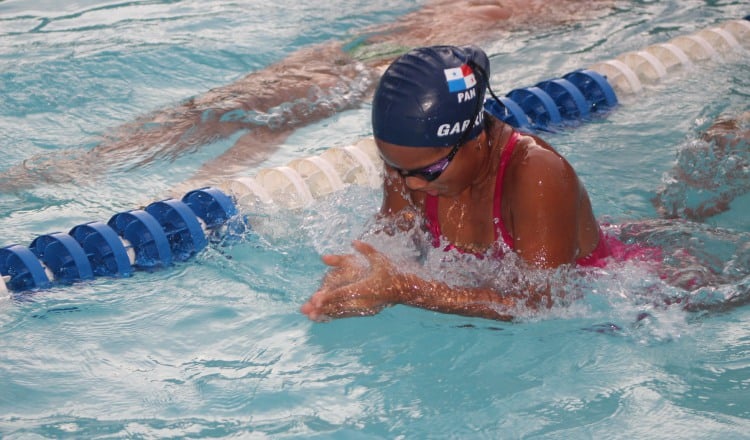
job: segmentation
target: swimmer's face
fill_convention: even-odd
[[[456,185],[463,174],[460,170],[465,167],[458,158],[462,155],[461,143],[450,147],[407,147],[376,140],[381,157],[388,166],[400,174],[404,179],[406,185],[409,189],[423,191],[433,195],[448,195],[453,192]]]
[[[410,169],[401,168],[384,157],[383,160],[404,178],[413,177],[419,178],[424,180],[427,182],[431,182],[439,178],[450,164],[457,153],[461,145],[460,144],[456,144],[447,155],[427,165],[416,168]]]

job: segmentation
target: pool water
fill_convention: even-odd
[[[699,132],[718,116],[749,111],[750,79],[746,54],[700,65],[632,97],[621,97],[621,105],[606,117],[543,136],[570,160],[588,189],[597,216],[637,241],[662,246],[675,260],[676,276],[717,276],[701,288],[686,290],[667,284],[645,264],[624,264],[592,273],[559,274],[578,299],[509,324],[396,306],[373,317],[312,324],[297,310],[318,287],[325,270],[320,253],[348,251],[348,243],[363,233],[381,198],[378,190],[352,186],[301,211],[245,212],[255,230],[225,235],[188,262],[126,278],[108,278],[0,299],[0,438],[746,438],[750,423],[750,308],[741,304],[750,294],[750,199],[746,193],[733,200],[729,211],[700,223],[684,220],[660,220],[651,200],[671,182],[673,164],[698,142]],[[317,42],[348,39],[362,27],[390,21],[420,4],[403,0],[310,3],[238,1],[79,1],[60,6],[56,1],[0,1],[0,180],[25,167],[35,185],[0,194],[1,245],[29,243],[34,237],[142,206],[160,198],[204,163],[227,149],[234,139],[219,140],[176,158],[163,157],[140,167],[138,155],[124,157],[104,175],[88,175],[76,164],[112,128],[231,81]],[[544,30],[506,33],[484,46],[491,58],[493,87],[499,94],[748,14],[742,2],[619,2],[599,18]],[[275,166],[371,135],[367,104],[296,131],[263,166]],[[470,260],[450,265],[433,255],[426,263],[448,280],[487,275],[488,268]],[[659,299],[689,296],[721,308],[705,314],[662,305]],[[728,188],[748,182],[727,178],[716,183]],[[696,261],[678,258],[684,248]],[[684,197],[702,196],[687,188]]]

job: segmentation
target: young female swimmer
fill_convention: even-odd
[[[444,241],[461,251],[501,257],[504,248],[512,250],[531,268],[549,269],[566,264],[601,267],[622,244],[602,233],[596,220],[587,193],[570,164],[549,145],[538,137],[518,133],[509,125],[483,112],[483,103],[490,67],[486,54],[476,47],[433,46],[415,49],[396,59],[384,73],[375,91],[372,110],[372,124],[377,146],[385,164],[384,197],[380,215],[390,219],[413,210],[419,212],[436,245]],[[322,260],[331,267],[320,288],[301,309],[310,319],[318,321],[341,317],[371,315],[390,305],[403,304],[442,312],[504,320],[512,319],[516,306],[536,308],[551,304],[549,289],[535,289],[530,286],[509,286],[503,291],[487,288],[455,287],[402,271],[382,253],[358,240],[353,247],[366,258],[368,266],[362,266],[354,255],[325,255]]]

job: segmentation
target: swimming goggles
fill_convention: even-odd
[[[412,170],[405,170],[394,166],[389,163],[387,163],[403,177],[417,177],[423,179],[428,182],[431,182],[437,179],[445,170],[449,165],[455,156],[463,141],[463,137],[452,149],[447,156],[436,161],[426,166]]]

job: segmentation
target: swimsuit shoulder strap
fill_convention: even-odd
[[[512,249],[514,248],[514,242],[513,238],[507,229],[502,219],[502,214],[501,210],[502,206],[503,182],[505,173],[511,157],[520,136],[518,132],[513,131],[510,136],[502,153],[496,176],[493,209],[493,216],[496,223],[495,236],[496,240],[502,237],[503,241]]]
[[[510,248],[513,248],[513,239],[502,221],[501,211],[502,201],[502,184],[505,171],[508,165],[513,151],[520,136],[517,131],[513,131],[510,136],[502,153],[496,177],[496,181],[493,208],[493,216],[496,220],[495,241],[501,237]],[[436,247],[440,245],[441,230],[438,217],[438,197],[427,194],[425,197],[425,218],[426,226],[432,236],[433,244]]]
[[[438,197],[427,194],[424,201],[425,207],[425,218],[426,226],[430,232],[432,237],[434,247],[438,247],[440,243],[441,230],[438,218]]]

